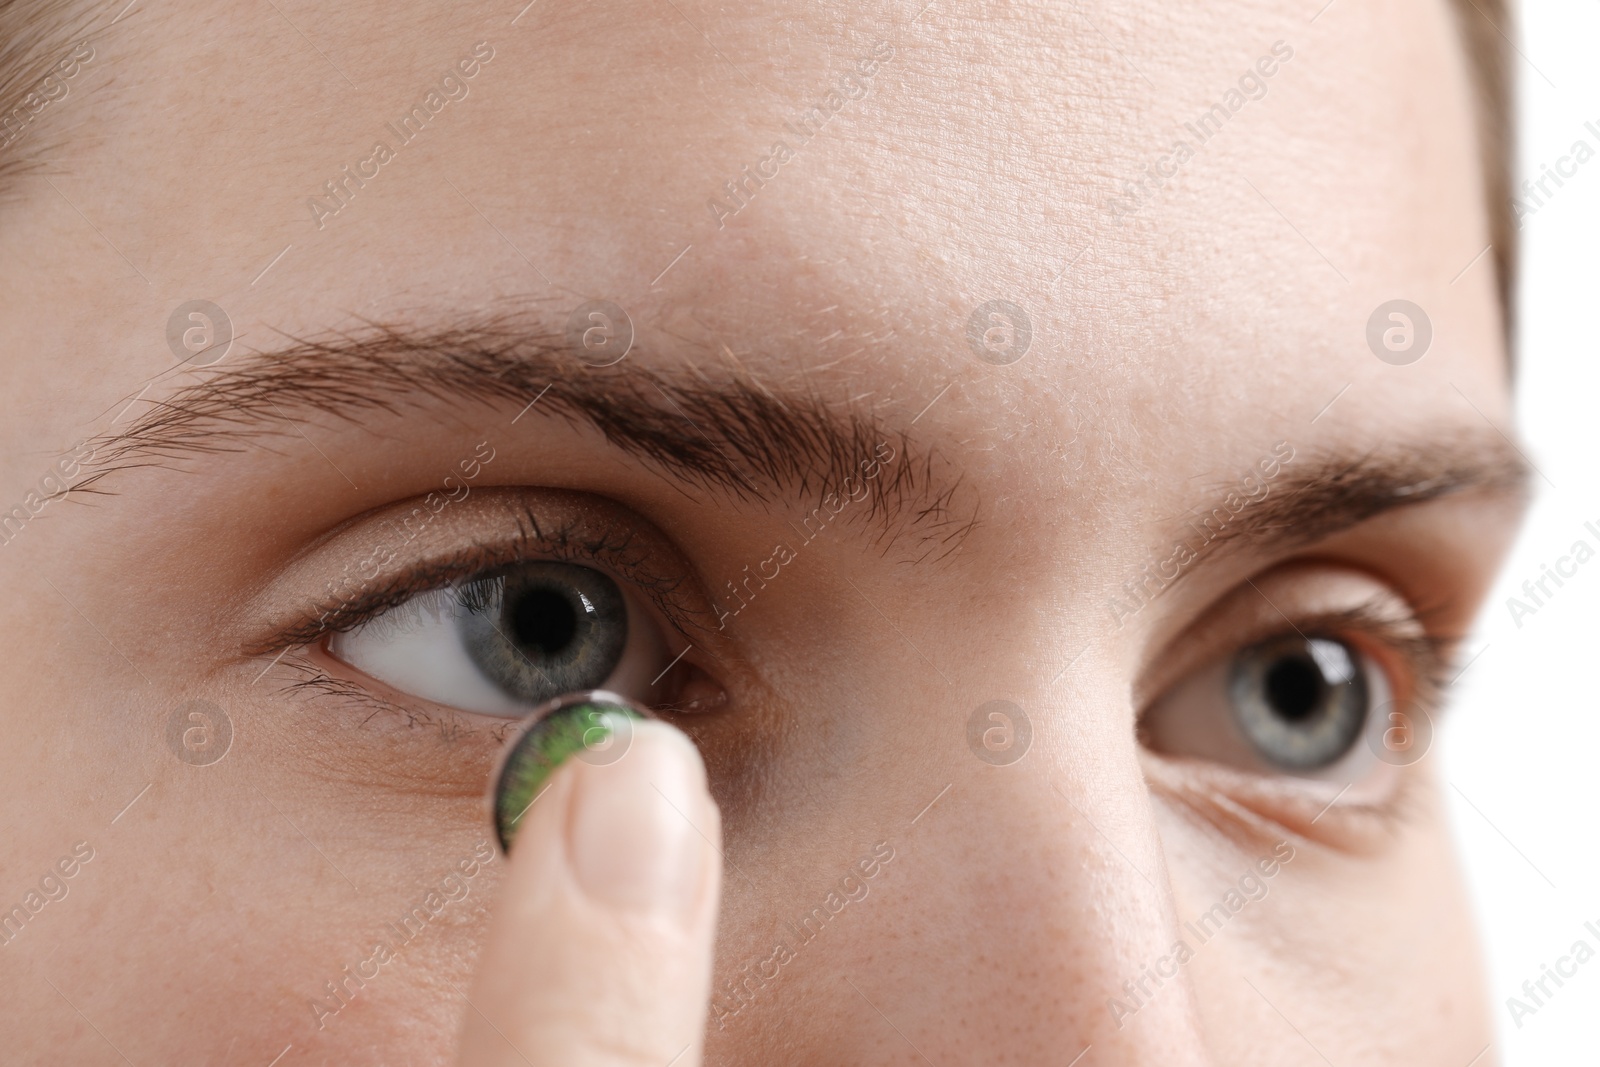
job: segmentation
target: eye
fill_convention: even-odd
[[[1355,648],[1335,639],[1295,635],[1254,645],[1240,652],[1229,665],[1229,699],[1235,723],[1262,758],[1279,767],[1291,770],[1321,769],[1346,755],[1360,736],[1372,709],[1371,692],[1384,684]]]
[[[1383,669],[1355,643],[1334,637],[1293,633],[1250,644],[1196,671],[1172,686],[1146,713],[1140,727],[1147,746],[1169,754],[1201,758],[1268,773],[1281,772],[1316,778],[1334,771],[1353,776],[1356,764],[1372,756],[1361,743],[1380,708],[1389,702],[1393,687]]]
[[[561,561],[529,561],[496,568],[454,585],[419,594],[346,631],[330,636],[326,648],[331,656],[402,693],[458,709],[492,715],[515,716],[560,695],[577,690],[608,689],[651,704],[651,689],[673,662],[661,629],[650,613],[601,570]]]

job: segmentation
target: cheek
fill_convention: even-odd
[[[220,1062],[244,1048],[263,1050],[265,1063],[289,1044],[333,1062],[358,1063],[404,1034],[408,1056],[450,1063],[461,1013],[458,998],[437,996],[440,980],[466,990],[500,872],[493,863],[476,874],[469,897],[450,902],[424,923],[411,916],[430,891],[446,896],[445,878],[484,836],[476,821],[440,813],[438,800],[425,798],[391,818],[365,814],[378,805],[357,790],[340,801],[325,791],[314,801],[287,784],[282,772],[240,762],[232,788],[221,778],[164,783],[143,800],[158,817],[143,823],[124,818],[95,860],[80,872],[67,899],[49,906],[70,922],[82,922],[71,910],[80,904],[95,909],[103,936],[141,961],[141,981],[120,984],[96,1001],[96,1022],[166,1052],[170,1062]],[[257,1003],[227,1028],[196,1027],[162,1008],[170,989],[203,989],[220,1003]],[[70,996],[89,990],[103,967],[102,939],[77,937],[57,957],[52,975]],[[381,940],[395,949],[397,960],[373,967],[373,948]],[[330,834],[327,804],[348,813]],[[251,903],[248,922],[241,919],[240,898]]]
[[[1264,883],[1269,891],[1263,899],[1247,904],[1185,967],[1206,1017],[1219,1021],[1208,1028],[1216,1062],[1247,1062],[1260,1048],[1251,1023],[1260,1000],[1239,982],[1240,969],[1279,970],[1281,995],[1303,997],[1304,1015],[1294,1021],[1305,1032],[1337,1033],[1359,1019],[1362,1033],[1390,1033],[1386,1064],[1433,1063],[1447,1054],[1468,1063],[1491,1040],[1490,1015],[1484,1006],[1476,925],[1467,906],[1437,799],[1437,782],[1423,783],[1400,836],[1352,855],[1338,849],[1297,847],[1295,857]],[[1182,919],[1195,921],[1269,846],[1254,857],[1221,846],[1215,835],[1196,825],[1190,809],[1157,800],[1157,818]],[[1385,976],[1382,982],[1354,982],[1316,967],[1284,967],[1284,960],[1332,959]],[[1451,1009],[1451,1018],[1417,1011],[1394,991],[1425,988]]]
[[[447,905],[320,1031],[310,1002],[369,959],[376,940],[398,940],[392,929],[430,891],[446,893],[445,878],[476,852],[488,829],[482,804],[493,740],[449,740],[438,730],[375,721],[278,691],[265,678],[252,695],[242,686],[228,702],[233,747],[212,766],[182,766],[166,744],[167,717],[179,699],[81,700],[120,712],[108,728],[63,746],[47,736],[21,738],[7,725],[8,751],[70,752],[73,760],[41,767],[55,785],[5,776],[40,797],[56,795],[63,782],[94,782],[114,804],[98,833],[35,818],[40,840],[15,836],[12,847],[55,858],[86,835],[95,852],[69,882],[66,897],[45,907],[9,952],[60,941],[49,973],[69,998],[91,997],[96,1024],[160,1052],[163,1062],[225,1062],[247,1048],[267,1063],[289,1043],[335,1062],[357,1063],[404,1032],[409,1055],[450,1063],[460,1006],[436,995],[435,975],[465,989],[500,873],[498,860],[484,864],[469,882],[470,896]],[[204,990],[220,1004],[256,1003],[227,1027],[198,1027],[170,1009],[171,990]],[[103,984],[106,944],[140,962],[140,981]],[[49,1002],[36,1002],[26,982],[0,976],[6,1002],[56,1020]],[[129,751],[141,753],[150,777],[126,778],[117,768]],[[70,1044],[62,1050],[65,1062],[94,1062],[102,1053]],[[76,1032],[63,1020],[51,1032]],[[108,818],[133,801],[114,825]]]

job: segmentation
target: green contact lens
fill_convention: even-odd
[[[511,739],[492,778],[489,802],[496,835],[502,850],[508,853],[524,816],[547,785],[549,778],[562,763],[575,756],[591,763],[612,763],[625,753],[632,735],[632,722],[653,716],[627,699],[610,692],[594,691],[568,694],[538,708]]]

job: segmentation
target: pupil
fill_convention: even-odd
[[[508,611],[511,635],[518,644],[532,648],[545,655],[555,654],[571,643],[578,630],[578,615],[570,599],[556,591],[545,587],[526,591]]]
[[[1302,657],[1282,659],[1270,668],[1264,680],[1268,699],[1277,716],[1292,722],[1299,722],[1310,716],[1318,706],[1323,688],[1321,673],[1315,664]]]

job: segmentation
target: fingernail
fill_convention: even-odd
[[[696,911],[705,875],[703,850],[708,845],[691,819],[700,817],[708,801],[703,764],[696,749],[682,733],[659,720],[635,723],[631,745],[623,757],[607,765],[577,764],[568,827],[570,857],[577,882],[592,899],[615,910],[658,914],[680,925],[689,922]]]

